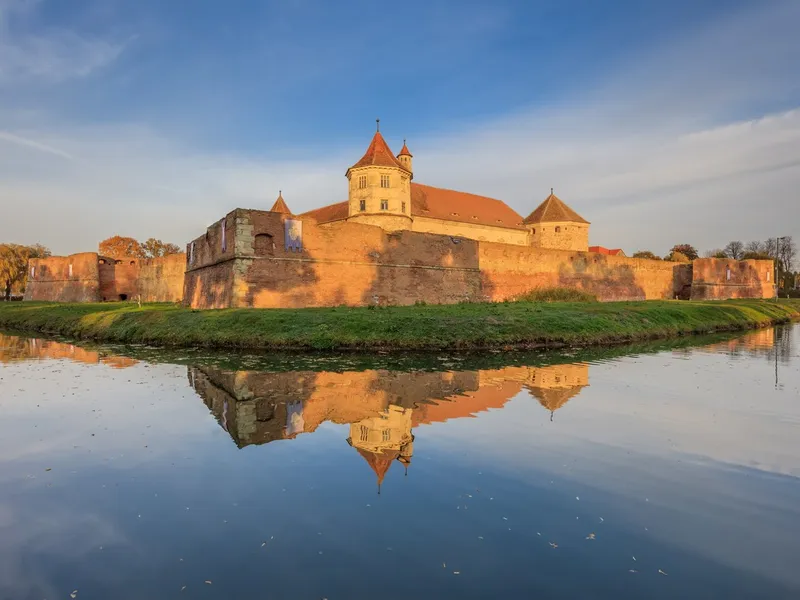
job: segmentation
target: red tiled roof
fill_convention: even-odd
[[[345,201],[326,206],[306,212],[299,216],[314,218],[319,223],[325,223],[347,219],[349,215],[349,210],[348,201]]]
[[[522,217],[502,201],[473,194],[419,184],[411,182],[411,216],[425,217],[443,220],[520,230],[526,230],[522,223]],[[311,217],[319,223],[325,223],[347,219],[349,215],[348,201],[344,201],[307,212],[300,216]]]
[[[291,211],[283,198],[281,192],[270,210],[270,212],[276,212],[288,215],[292,215]]]
[[[502,201],[473,194],[419,184],[411,182],[411,209],[412,216],[418,216],[460,222],[523,230],[522,217]]]
[[[362,158],[349,169],[368,166],[374,166],[395,167],[406,170],[393,154],[380,132],[376,132],[366,152]]]
[[[524,220],[524,223],[559,222],[576,222],[590,224],[584,219],[552,193]]]
[[[398,156],[402,156],[406,155],[412,157],[414,156],[410,153],[410,152],[406,144],[406,142],[404,139],[404,143],[402,148]]]
[[[382,483],[386,473],[391,466],[393,461],[399,457],[400,453],[395,450],[388,450],[385,452],[371,452],[360,448],[356,448],[358,453],[365,459],[377,476],[378,484]]]
[[[622,255],[624,256],[624,252],[620,248],[614,249],[610,249],[600,246],[591,246],[587,249],[590,252],[613,256]]]

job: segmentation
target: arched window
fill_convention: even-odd
[[[130,261],[130,265],[134,265],[136,264],[135,261]]]
[[[255,256],[273,256],[275,247],[273,236],[269,234],[264,233],[255,235]]]

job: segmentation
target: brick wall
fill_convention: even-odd
[[[691,299],[696,300],[744,298],[769,298],[774,297],[774,274],[775,268],[773,260],[749,260],[739,261],[728,259],[705,258],[694,260],[693,265],[693,275]]]
[[[28,282],[23,300],[30,301],[83,302],[94,302],[99,301],[99,274],[97,257],[96,253],[81,253],[68,256],[56,256],[40,259],[30,259],[28,267]]]
[[[186,266],[186,255],[181,253],[164,257],[141,260],[137,285],[137,295],[141,296],[141,302],[179,302],[183,300],[184,284],[184,274]]]
[[[105,301],[124,301],[133,300],[137,294],[137,284],[139,273],[139,259],[130,257],[120,258],[113,258],[98,256],[100,300]]]
[[[593,294],[603,301],[625,300],[670,299],[683,294],[691,283],[691,264],[638,259],[583,252],[577,252],[513,246],[481,242],[480,247],[480,261],[483,297],[487,300],[496,301],[512,299],[532,289],[562,287],[577,289]]]
[[[565,287],[587,291],[602,301],[688,298],[693,284],[692,265],[568,250],[556,250],[483,241],[404,230],[390,234],[378,227],[350,222],[340,222],[319,226],[314,221],[301,219],[303,230],[303,251],[285,250],[284,223],[288,216],[277,213],[236,209],[225,217],[227,249],[221,250],[221,220],[210,227],[204,235],[194,241],[194,262],[186,274],[185,301],[194,308],[251,307],[291,307],[380,304],[451,303],[462,301],[503,301],[537,288]],[[706,297],[759,297],[771,295],[770,286],[754,283],[753,277],[738,284],[737,291],[713,291]],[[701,262],[694,281],[721,283],[723,275]]]

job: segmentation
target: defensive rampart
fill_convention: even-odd
[[[774,296],[774,262],[770,260],[741,260],[708,258],[694,260],[693,267],[691,299],[696,300],[745,298],[768,298]]]
[[[188,244],[185,302],[195,308],[254,307],[296,307],[387,304],[445,303],[510,300],[536,288],[564,287],[586,291],[603,301],[690,298],[693,279],[691,264],[613,256],[596,253],[546,249],[472,240],[452,236],[406,231],[388,233],[375,226],[346,222],[318,226],[314,221],[271,212],[237,209],[207,229],[207,233]],[[740,291],[740,297],[763,297],[771,291],[754,272]]]

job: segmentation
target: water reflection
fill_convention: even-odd
[[[77,588],[79,598],[247,597],[268,594],[283,598],[483,598],[487,597],[620,598],[796,598],[800,592],[796,558],[800,553],[800,405],[800,369],[795,326],[707,340],[680,340],[663,345],[563,354],[494,354],[487,356],[395,357],[240,355],[78,345],[0,335],[0,598],[29,599],[68,597]],[[781,386],[772,385],[777,364]]]
[[[379,487],[393,462],[399,462],[407,470],[413,455],[414,429],[422,425],[475,416],[481,412],[500,408],[523,391],[538,401],[552,415],[589,385],[589,364],[576,363],[541,367],[508,367],[501,369],[451,372],[396,372],[384,370],[370,370],[359,372],[302,372],[268,373],[249,371],[230,371],[209,367],[188,367],[189,382],[239,448],[293,438],[301,434],[314,432],[325,421],[350,425],[347,441],[365,460],[375,473]]]

